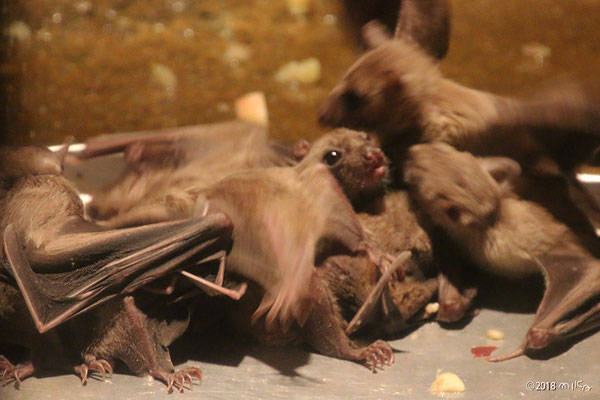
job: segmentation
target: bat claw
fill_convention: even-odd
[[[2,373],[2,387],[14,381],[15,388],[19,388],[21,383],[24,378],[32,374],[35,370],[35,368],[31,362],[28,362],[24,364],[20,364],[16,366],[11,363],[4,355],[0,355],[0,373]]]
[[[84,363],[79,366],[74,367],[74,371],[78,374],[80,375],[82,386],[87,384],[88,373],[89,369],[87,365]]]
[[[107,360],[101,359],[96,359],[96,357],[89,354],[84,357],[84,363],[78,366],[74,367],[74,371],[81,376],[82,385],[86,385],[88,380],[89,372],[94,371],[100,373],[102,376],[102,380],[105,380],[108,372],[109,376],[112,376],[113,372],[112,366]]]
[[[179,392],[183,392],[186,388],[186,382],[189,382],[189,390],[192,390],[194,376],[200,384],[202,379],[202,374],[200,369],[196,367],[189,367],[178,371],[172,372],[150,371],[150,374],[154,377],[166,383],[168,393],[172,392],[174,386]]]
[[[362,354],[362,358],[367,361],[367,363],[371,365],[372,372],[376,372],[378,365],[381,369],[385,365],[391,366],[395,361],[393,351],[389,345],[385,341],[377,340],[365,349]]]

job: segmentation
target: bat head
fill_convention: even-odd
[[[384,154],[375,141],[367,133],[341,128],[333,131],[316,140],[312,145],[304,140],[297,142],[294,147],[294,156],[301,161],[298,167],[302,169],[320,163],[327,166],[342,188],[347,197],[353,202],[381,193],[384,189],[388,175],[388,161]]]
[[[66,153],[62,148],[56,152],[54,152],[43,146],[8,146],[0,148],[0,179],[8,180],[30,175],[61,175],[63,171],[63,160]]]
[[[435,224],[440,225],[449,232],[461,235],[476,229],[485,229],[493,225],[497,219],[499,206],[503,197],[510,195],[510,179],[520,174],[520,167],[516,162],[507,158],[493,157],[479,159],[466,152],[460,152],[445,143],[413,145],[409,150],[405,165],[404,178],[419,203]]]
[[[342,126],[354,129],[373,130],[383,134],[387,132],[400,132],[420,126],[423,102],[427,101],[435,91],[437,84],[441,77],[434,59],[412,42],[399,38],[391,39],[380,24],[372,22],[363,27],[363,34],[371,49],[352,65],[319,108],[319,123],[329,126]]]

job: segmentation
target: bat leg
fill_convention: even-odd
[[[247,283],[242,283],[237,289],[233,290],[229,289],[198,276],[192,274],[186,271],[179,272],[184,276],[190,280],[208,294],[210,295],[219,294],[223,294],[235,300],[239,300],[245,292],[247,288]]]
[[[311,282],[311,286],[316,294],[316,303],[302,328],[302,334],[306,342],[322,354],[342,359],[351,360],[369,365],[375,373],[377,367],[394,364],[394,352],[386,342],[378,340],[366,347],[361,347],[357,345],[349,338],[344,329],[344,322],[334,300],[333,295],[323,279],[316,273]]]
[[[36,370],[34,363],[30,361],[23,364],[14,365],[4,356],[0,354],[0,375],[2,378],[2,384],[3,386],[13,381],[15,388],[19,388],[20,385],[23,379],[33,374]]]
[[[141,159],[145,146],[155,144],[166,146],[167,151],[169,145],[189,135],[190,128],[176,128],[160,132],[156,131],[106,135],[94,138],[86,142],[86,147],[79,155],[80,159],[85,159],[127,151],[131,146],[132,150],[131,157]],[[139,144],[139,148],[135,149]]]
[[[201,371],[194,367],[186,368],[175,372],[167,347],[182,334],[187,328],[189,321],[189,314],[184,307],[171,307],[157,303],[154,297],[140,296],[127,296],[120,302],[109,326],[104,329],[97,329],[102,333],[86,351],[85,362],[75,370],[85,379],[89,370],[94,370],[102,374],[102,371],[112,373],[112,364],[108,360],[118,359],[124,362],[132,372],[138,375],[148,374],[167,383],[170,392],[174,385],[179,391],[183,391],[186,383],[193,384],[193,377],[201,379]],[[185,311],[183,318],[177,311]]]
[[[359,329],[363,322],[371,315],[374,308],[380,299],[385,288],[389,286],[390,279],[395,276],[398,269],[405,264],[412,254],[408,251],[407,251],[400,254],[394,261],[390,267],[386,269],[384,273],[366,299],[355,315],[349,323],[345,331],[347,335],[349,335]]]
[[[150,293],[161,295],[170,295],[174,292],[177,281],[179,277],[178,275],[173,275],[168,278],[168,284],[164,286],[164,282],[160,282],[163,280],[158,280],[147,285],[140,289]]]

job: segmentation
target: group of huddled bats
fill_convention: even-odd
[[[386,336],[430,318],[424,306],[436,299],[440,306],[435,320],[455,323],[471,313],[478,286],[469,269],[480,267],[494,274],[520,279],[533,274],[543,274],[546,291],[520,349],[489,360],[499,361],[540,350],[566,338],[600,327],[600,266],[598,238],[573,198],[583,201],[571,179],[575,167],[591,158],[600,144],[600,102],[593,85],[567,85],[525,102],[467,88],[442,77],[436,64],[447,52],[449,30],[448,3],[443,0],[403,0],[394,37],[374,21],[362,30],[369,49],[348,71],[320,108],[319,122],[338,128],[311,143],[302,140],[290,147],[268,140],[266,129],[238,121],[142,135],[109,136],[88,142],[81,158],[122,151],[128,167],[121,176],[93,196],[93,201],[84,208],[73,185],[61,175],[67,145],[55,152],[39,147],[3,148],[0,154],[0,215],[3,251],[0,275],[0,340],[30,348],[31,361],[16,366],[0,356],[2,380],[18,382],[41,367],[70,367],[86,381],[89,372],[111,373],[116,359],[123,361],[134,374],[149,374],[181,390],[202,374],[194,367],[175,372],[167,347],[187,329],[191,316],[209,295],[224,302],[226,314],[238,330],[272,346],[303,341],[322,354],[378,366],[395,362],[392,349],[382,339],[363,347],[348,336],[365,325]],[[378,142],[363,131],[375,133]]]

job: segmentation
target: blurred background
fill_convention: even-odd
[[[226,120],[234,117],[234,100],[248,92],[263,91],[266,95],[272,136],[282,139],[313,138],[324,132],[316,123],[317,107],[344,72],[362,51],[358,33],[361,25],[374,17],[394,26],[399,0],[61,0],[2,0],[0,7],[0,130],[6,143],[61,143],[70,134],[81,140],[102,133],[164,128]],[[525,95],[558,79],[594,77],[600,70],[600,0],[453,0],[452,36],[449,56],[441,63],[445,75],[469,86],[504,94]]]

